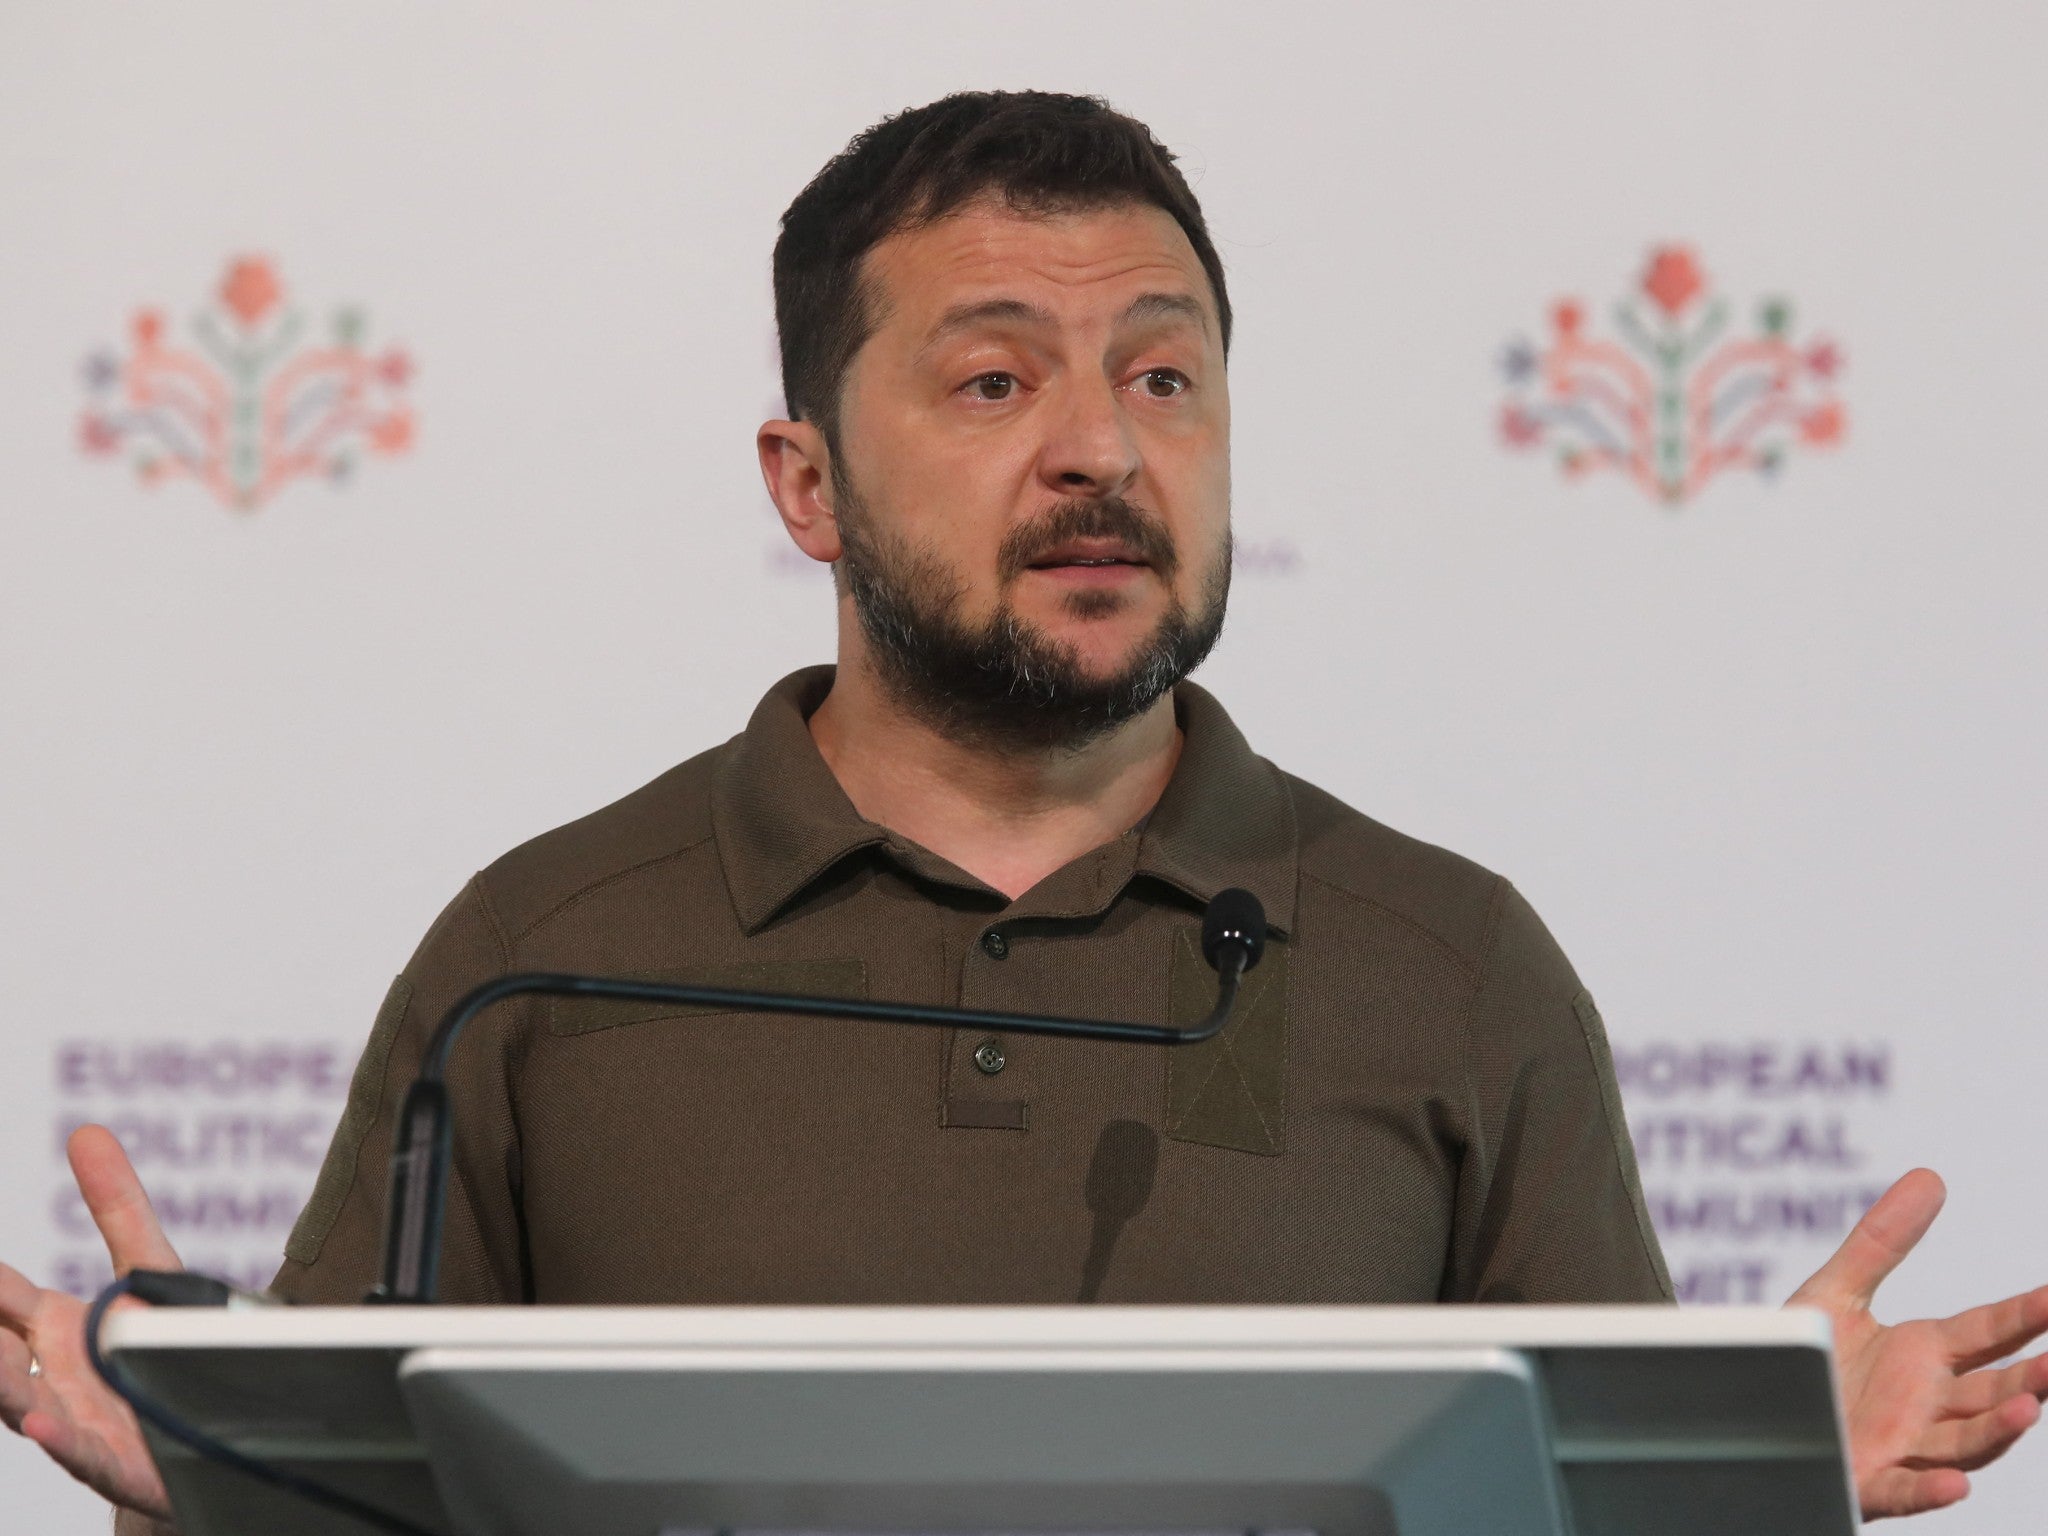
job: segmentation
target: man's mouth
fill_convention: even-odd
[[[1118,568],[1149,568],[1151,563],[1126,543],[1112,539],[1079,539],[1066,541],[1030,561],[1027,568],[1035,570],[1106,570]]]

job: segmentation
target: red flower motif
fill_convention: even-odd
[[[1553,308],[1552,317],[1554,326],[1560,337],[1569,338],[1577,334],[1583,320],[1583,310],[1575,300],[1560,300]]]
[[[133,334],[138,348],[145,350],[153,349],[159,341],[163,330],[163,320],[161,314],[153,310],[143,310],[137,312],[132,321]]]
[[[407,451],[413,442],[414,422],[408,413],[400,411],[378,419],[370,425],[367,433],[372,450],[387,454],[395,454]]]
[[[120,446],[120,434],[108,420],[95,414],[88,413],[82,416],[80,424],[80,446],[85,453],[102,457],[113,452]]]
[[[221,302],[245,328],[257,325],[282,299],[282,288],[269,262],[260,257],[238,258],[232,263],[220,289]]]
[[[1829,401],[1814,408],[1802,417],[1799,424],[1800,435],[1807,444],[1818,447],[1830,447],[1840,442],[1846,430],[1846,414],[1838,402]]]
[[[394,347],[381,357],[376,366],[379,377],[386,384],[396,388],[403,388],[411,377],[413,365],[407,353]]]
[[[1519,405],[1510,403],[1502,408],[1499,427],[1502,438],[1508,445],[1518,448],[1526,448],[1538,442],[1543,434],[1542,423]]]
[[[1819,378],[1832,379],[1842,366],[1842,355],[1834,343],[1822,339],[1811,346],[1805,356],[1806,367]]]
[[[1706,287],[1705,279],[1690,249],[1682,246],[1664,246],[1654,250],[1642,283],[1643,292],[1670,318],[1675,319]]]

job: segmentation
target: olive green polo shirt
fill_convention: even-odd
[[[377,1276],[394,1114],[434,1023],[467,988],[508,970],[570,971],[1004,1010],[1193,1024],[1212,1006],[1215,982],[1197,947],[1203,903],[1230,884],[1259,896],[1273,933],[1227,1033],[1201,1046],[1165,1047],[530,996],[503,1003],[471,1024],[450,1065],[456,1136],[440,1291],[446,1301],[572,1303],[1668,1301],[1671,1289],[1644,1207],[1599,1015],[1550,935],[1508,882],[1457,856],[1394,832],[1256,756],[1211,694],[1184,683],[1174,697],[1185,745],[1166,792],[1141,827],[1073,861],[1015,900],[856,812],[814,746],[805,722],[832,685],[826,666],[778,682],[741,733],[603,810],[524,844],[477,875],[433,925],[379,1012],[313,1197],[289,1240],[276,1289],[302,1301],[358,1301]]]

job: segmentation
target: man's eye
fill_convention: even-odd
[[[1146,393],[1155,398],[1171,398],[1185,392],[1191,386],[1187,376],[1178,370],[1170,368],[1148,370],[1140,379],[1140,384]]]
[[[978,376],[969,382],[966,388],[973,397],[990,401],[1007,400],[1014,392],[1016,381],[1014,376],[1003,372],[990,372]]]

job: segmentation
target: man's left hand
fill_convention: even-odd
[[[1945,1186],[1931,1170],[1917,1168],[1897,1181],[1861,1219],[1832,1258],[1794,1293],[1787,1304],[1819,1307],[1831,1316],[1855,1482],[1865,1520],[1917,1513],[1953,1504],[1969,1493],[1968,1473],[1998,1458],[2041,1417],[2041,1400],[2048,1395],[2048,1354],[1989,1369],[2048,1329],[2048,1286],[1939,1319],[1885,1326],[1869,1312],[1876,1289],[1925,1234],[1945,1200]]]

